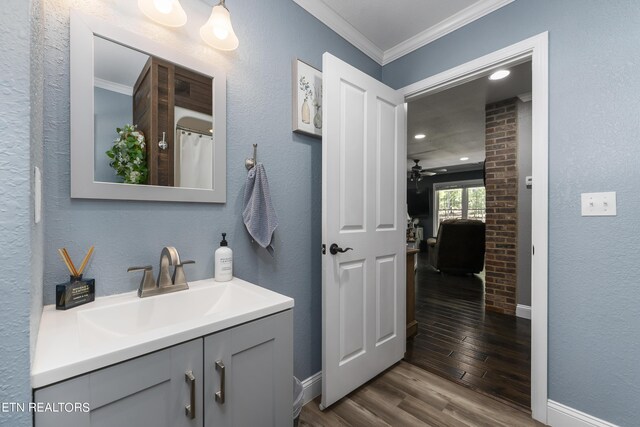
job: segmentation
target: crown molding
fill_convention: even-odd
[[[319,20],[324,24],[375,61],[379,64],[383,64],[383,58],[384,52],[374,44],[360,32],[332,9],[326,5],[323,1],[313,0],[292,0],[297,4]]]
[[[95,77],[94,80],[94,86],[100,88],[107,90],[125,95],[132,96],[133,94],[133,87],[99,78]]]
[[[440,38],[492,12],[513,2],[515,0],[482,0],[466,8],[435,25],[385,51],[381,65],[385,65]]]
[[[297,4],[379,64],[383,66],[432,42],[496,10],[513,2],[515,0],[485,0],[479,1],[433,26],[385,51],[379,48],[352,25],[322,1],[314,0],[292,0]]]

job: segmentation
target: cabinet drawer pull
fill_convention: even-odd
[[[215,362],[215,369],[220,371],[220,390],[215,393],[215,401],[221,404],[225,404],[225,365],[220,360]]]
[[[196,396],[195,387],[196,380],[194,375],[192,371],[187,371],[185,374],[185,379],[190,388],[190,404],[185,407],[185,413],[188,418],[192,420],[195,419],[196,413],[196,405],[195,400]]]

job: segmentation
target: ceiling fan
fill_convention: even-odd
[[[425,170],[419,165],[420,159],[413,159],[415,165],[411,167],[411,171],[408,171],[408,178],[410,181],[415,183],[416,188],[416,192],[418,195],[421,191],[418,183],[421,181],[424,176],[431,176],[436,175],[436,172]]]
[[[422,168],[419,164],[420,160],[416,159],[412,159],[415,163],[408,172],[408,177],[412,182],[416,182],[421,181],[423,176],[431,176],[436,175],[436,172],[426,170]]]

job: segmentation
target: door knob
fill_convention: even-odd
[[[348,247],[344,249],[340,248],[336,243],[332,243],[329,249],[329,250],[332,255],[336,255],[338,253],[343,253],[350,250],[353,250],[353,248]]]

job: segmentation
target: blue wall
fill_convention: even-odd
[[[2,308],[0,316],[0,402],[27,403],[31,398],[29,371],[30,365],[30,350],[38,323],[41,310],[42,256],[42,225],[34,225],[32,205],[33,166],[42,166],[42,101],[41,62],[38,58],[42,48],[40,1],[9,0],[3,4],[3,11],[0,15],[0,26],[3,30],[0,39],[0,56],[5,59],[0,62],[0,92],[3,96],[0,111],[0,131],[3,135],[0,151],[0,243],[2,250],[0,257],[2,292]],[[0,414],[0,425],[31,426],[30,413],[6,412]]]
[[[118,137],[116,128],[121,128],[126,124],[132,124],[133,120],[133,105],[132,96],[126,95],[101,88],[94,87],[94,141],[95,145],[94,160],[95,167],[94,174],[94,180],[102,182],[123,182],[122,178],[118,177],[114,169],[109,164],[111,159],[105,154],[113,145],[114,139]]]
[[[2,184],[0,195],[0,245],[3,249],[1,254],[3,307],[0,311],[0,379],[0,402],[28,402],[30,398],[29,372],[29,320],[30,296],[29,292],[30,270],[30,143],[29,115],[30,71],[29,55],[20,55],[20,51],[30,52],[29,25],[29,4],[20,0],[12,0],[0,16],[0,25],[3,29],[0,55],[4,58],[15,58],[14,61],[0,61],[0,84],[3,108],[0,117],[0,130],[5,137],[0,150],[0,180]],[[0,414],[0,424],[27,425],[28,418],[19,413]]]
[[[640,120],[638,95],[640,91],[640,2],[633,0],[606,2],[594,0],[517,0],[511,4],[384,67],[382,80],[396,89],[542,32],[549,31],[550,48],[549,217],[549,398],[619,425],[637,425],[640,418],[640,369],[637,364],[640,351],[640,289],[640,245],[638,241],[640,202],[638,187],[640,180]],[[617,217],[580,217],[580,192],[617,191]]]
[[[45,75],[45,162],[46,174],[45,201],[46,225],[44,302],[53,303],[54,285],[69,276],[56,254],[55,249],[66,246],[75,260],[94,243],[97,248],[86,275],[95,277],[98,296],[136,290],[140,277],[126,274],[127,266],[157,263],[163,245],[177,246],[182,256],[198,262],[187,270],[188,280],[213,277],[213,254],[219,243],[221,232],[228,232],[227,239],[234,252],[234,272],[239,277],[295,298],[294,326],[295,374],[303,379],[321,370],[321,222],[321,140],[291,133],[291,62],[296,56],[320,69],[322,52],[328,51],[379,79],[382,68],[290,0],[264,1],[232,1],[228,5],[241,46],[234,52],[224,53],[205,47],[197,31],[210,15],[211,7],[200,0],[181,1],[191,22],[180,30],[160,27],[143,17],[130,0],[45,1],[46,24]],[[227,70],[227,203],[222,205],[148,202],[70,200],[69,163],[69,2],[74,7],[150,37],[165,45],[214,62]],[[244,159],[252,154],[251,143],[258,143],[258,160],[264,163],[268,174],[273,200],[280,222],[274,242],[276,256],[272,258],[262,249],[251,243],[241,218],[245,174]]]

